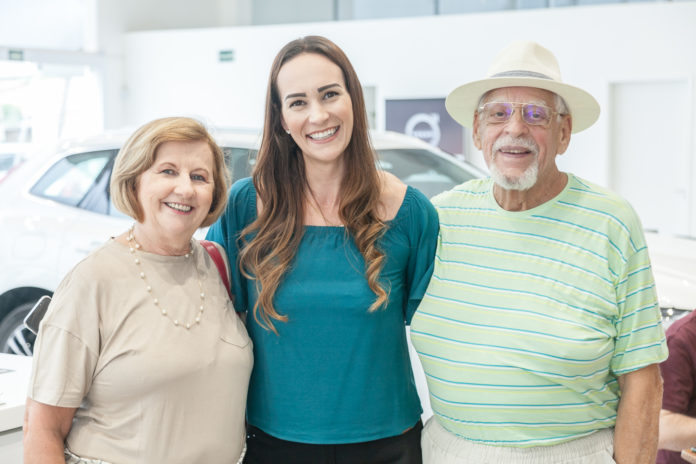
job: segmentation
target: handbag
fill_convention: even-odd
[[[227,267],[218,247],[216,246],[214,242],[206,240],[199,240],[200,244],[204,247],[211,257],[215,264],[220,274],[222,281],[226,288],[229,296],[232,301],[234,301],[231,291]]]

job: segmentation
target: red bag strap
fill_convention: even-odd
[[[232,295],[226,267],[224,260],[217,246],[213,242],[206,240],[199,240],[200,244],[204,247],[209,254],[213,260],[220,274],[222,280],[224,284],[231,299],[232,299]]]

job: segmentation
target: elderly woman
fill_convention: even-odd
[[[255,365],[250,384],[248,411],[247,463],[317,464],[338,462],[420,464],[421,408],[409,360],[405,330],[429,282],[438,229],[437,213],[423,194],[376,167],[376,155],[369,142],[366,112],[360,82],[345,53],[328,39],[314,36],[289,42],[277,55],[269,77],[264,133],[252,179],[242,179],[231,188],[229,205],[223,217],[211,227],[208,237],[224,245],[232,265],[236,309],[249,312],[247,323],[255,348]]]
[[[192,236],[198,228],[212,224],[225,208],[228,182],[222,151],[198,121],[186,118],[164,118],[150,122],[135,131],[117,156],[110,187],[114,205],[136,220],[131,229],[108,241],[72,269],[57,289],[38,333],[27,403],[24,442],[25,463],[234,463],[242,459],[244,444],[244,415],[248,382],[253,360],[250,339],[236,314],[211,255]]]

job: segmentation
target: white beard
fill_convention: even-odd
[[[533,162],[521,175],[516,177],[503,175],[498,169],[495,163],[491,163],[490,170],[491,177],[495,183],[505,190],[519,190],[521,191],[528,190],[536,184],[538,175],[538,160],[535,154],[535,158]]]
[[[536,184],[539,170],[538,155],[538,147],[535,142],[522,138],[502,137],[495,142],[492,148],[492,155],[489,169],[492,179],[497,185],[506,190],[517,190],[521,191],[528,190]],[[506,145],[520,145],[525,147],[532,151],[534,158],[533,162],[528,167],[520,176],[513,177],[502,174],[497,167],[495,162],[496,154],[501,147]]]

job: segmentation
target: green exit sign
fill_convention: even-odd
[[[222,62],[231,62],[235,60],[235,51],[232,49],[228,49],[226,50],[220,50],[219,53],[219,61]]]
[[[8,52],[8,60],[13,61],[24,61],[24,54],[23,50],[17,49],[9,49]]]

